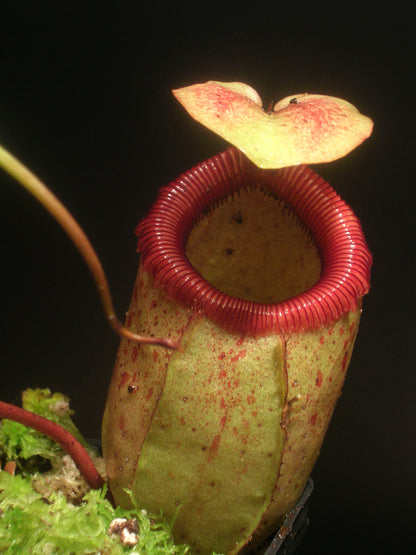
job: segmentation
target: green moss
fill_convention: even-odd
[[[63,454],[62,449],[52,440],[36,431],[16,422],[4,419],[0,424],[0,462],[4,464],[8,461],[14,461],[21,473],[27,476],[39,471],[43,471],[49,468],[58,466],[61,462]],[[53,393],[48,389],[28,389],[22,393],[22,405],[24,409],[34,412],[51,420],[63,426],[84,445],[86,444],[79,431],[71,419],[72,412],[69,407],[69,399],[60,393]]]
[[[61,393],[56,392],[52,393],[48,388],[44,389],[27,389],[22,394],[22,406],[26,409],[49,419],[63,426],[85,446],[86,442],[78,429],[72,420],[71,415],[75,412],[70,409],[69,402],[69,398]]]
[[[0,472],[0,552],[10,554],[32,553],[37,554],[77,554],[98,553],[115,555],[124,553],[161,554],[172,554],[185,555],[188,551],[187,546],[175,546],[169,525],[160,520],[155,521],[147,513],[136,508],[129,511],[113,507],[105,497],[105,490],[92,490],[85,495],[83,502],[78,507],[68,503],[64,495],[55,492],[48,502],[32,489],[30,482],[22,476],[12,476],[5,472]],[[107,534],[111,520],[124,517],[129,519],[136,518],[139,530],[138,541],[134,548],[123,546],[118,536],[112,537]]]
[[[129,511],[118,507],[114,508],[106,498],[106,486],[101,490],[85,490],[76,503],[70,502],[68,492],[56,490],[56,484],[62,484],[62,477],[67,475],[67,457],[55,443],[41,434],[14,422],[3,420],[0,424],[0,453],[2,468],[8,462],[13,461],[17,463],[16,476],[0,470],[0,553],[13,554],[29,553],[34,555],[63,554],[90,554],[115,555],[127,553],[139,553],[143,555],[184,555],[189,552],[189,546],[174,544],[170,525],[161,517],[154,518],[136,506]],[[68,401],[63,395],[44,390],[27,390],[23,396],[23,406],[27,409],[52,419],[65,427],[85,443],[71,419]],[[138,531],[138,543],[133,547],[123,545],[119,535],[108,535],[110,523],[116,518],[136,519]],[[39,472],[48,463],[53,468],[46,473]],[[70,476],[70,490],[74,489],[74,477]],[[55,484],[45,492],[45,482]]]

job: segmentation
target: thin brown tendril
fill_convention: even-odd
[[[79,225],[63,204],[59,200],[47,187],[43,182],[9,152],[0,146],[0,166],[11,175],[39,201],[61,226],[74,244],[86,263],[93,277],[100,295],[101,300],[106,317],[110,325],[117,334],[139,343],[157,345],[173,349],[179,348],[177,342],[170,338],[145,336],[139,335],[125,328],[116,317],[109,286],[99,258],[86,235]]]

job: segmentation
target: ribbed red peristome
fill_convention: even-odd
[[[177,180],[162,188],[154,205],[143,221],[136,228],[143,267],[153,275],[156,285],[163,287],[168,295],[183,305],[194,308],[230,332],[254,335],[270,332],[286,332],[318,328],[339,319],[346,312],[357,309],[357,300],[369,290],[370,267],[372,260],[359,221],[350,208],[320,176],[306,166],[294,166],[276,170],[262,170],[250,162],[238,149],[231,148],[205,161],[180,176]],[[185,254],[186,241],[192,228],[209,209],[239,189],[258,187],[269,191],[286,203],[313,237],[321,259],[322,271],[319,281],[308,290],[292,298],[273,304],[253,302],[228,295],[213,287],[192,267]]]

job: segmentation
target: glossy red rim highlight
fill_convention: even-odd
[[[205,161],[183,174],[178,179],[162,189],[152,209],[136,229],[143,267],[153,275],[156,285],[163,287],[168,295],[183,305],[193,308],[231,332],[255,335],[270,332],[288,332],[303,329],[315,329],[333,322],[349,311],[356,310],[358,301],[369,289],[370,268],[372,260],[359,221],[350,208],[321,177],[307,166],[294,166],[276,170],[262,170],[250,162],[239,150],[233,147]],[[225,294],[212,286],[192,267],[185,254],[186,241],[192,228],[210,207],[242,188],[250,189],[254,186],[268,190],[286,203],[312,235],[319,252],[322,266],[321,277],[315,285],[301,294],[277,303],[259,303],[245,300]]]

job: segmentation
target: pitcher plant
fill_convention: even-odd
[[[363,296],[369,291],[371,257],[358,218],[327,182],[305,164],[326,162],[343,156],[371,135],[372,122],[346,101],[327,96],[300,94],[281,100],[270,111],[264,111],[258,93],[245,84],[210,82],[173,91],[176,97],[193,117],[235,145],[189,170],[161,190],[152,208],[136,228],[140,264],[125,325],[117,323],[102,268],[84,239],[76,241],[96,280],[109,320],[122,337],[103,418],[102,443],[109,487],[116,503],[128,507],[134,498],[144,509],[174,519],[173,531],[177,542],[190,544],[193,553],[235,553],[259,544],[272,533],[299,499],[318,455],[345,378],[359,324]],[[1,402],[0,417],[18,414]],[[24,185],[25,177],[16,169],[12,172]],[[61,223],[71,236],[73,227]],[[91,487],[101,485],[90,476]]]

